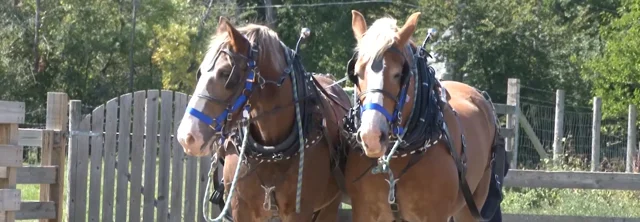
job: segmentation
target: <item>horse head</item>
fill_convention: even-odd
[[[349,62],[347,66],[349,79],[354,83],[360,109],[361,121],[356,137],[368,157],[377,158],[385,154],[390,136],[400,137],[403,133],[403,127],[410,114],[414,98],[410,98],[407,92],[413,91],[414,86],[410,82],[415,81],[411,72],[411,68],[414,61],[413,54],[414,46],[411,38],[415,30],[420,13],[416,12],[409,17],[403,27],[399,28],[396,24],[396,20],[392,18],[379,18],[368,29],[364,16],[357,11],[352,10],[352,30],[357,43],[354,56]]]
[[[256,116],[259,112],[281,106],[282,101],[291,102],[291,90],[281,90],[290,88],[291,82],[287,79],[288,73],[285,51],[277,33],[265,26],[252,24],[237,28],[232,25],[226,18],[220,17],[217,30],[201,63],[197,73],[197,83],[191,99],[177,131],[177,138],[187,155],[202,156],[210,153],[214,143],[226,138],[228,132],[250,116]],[[280,110],[278,114],[292,117],[279,120],[278,129],[258,130],[267,133],[279,133],[279,127],[284,131],[291,129],[293,122],[293,108]],[[267,135],[259,135],[261,142],[282,139]],[[252,126],[260,127],[260,123],[253,123]]]

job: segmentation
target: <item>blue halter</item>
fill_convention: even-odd
[[[254,59],[254,55],[257,55],[257,48],[252,45],[247,60],[247,65],[248,71],[243,90],[239,96],[216,117],[212,118],[193,107],[187,106],[186,112],[195,117],[206,124],[216,132],[222,132],[223,128],[227,122],[231,121],[234,113],[243,107],[246,112],[248,112],[250,108],[250,104],[247,104],[247,101],[253,91],[254,85],[256,81],[256,75],[255,71],[257,67],[257,63]],[[198,95],[198,97],[210,101],[217,101],[217,99],[204,95]]]
[[[360,113],[363,113],[364,111],[371,110],[377,111],[384,115],[388,123],[394,126],[393,131],[394,135],[404,135],[404,128],[398,120],[401,118],[401,111],[405,104],[406,103],[407,87],[408,84],[404,84],[401,89],[398,100],[396,101],[396,105],[393,111],[393,114],[391,114],[381,105],[377,103],[369,103],[363,104],[360,108]]]
[[[393,134],[398,138],[404,135],[405,130],[400,121],[402,115],[401,111],[404,106],[406,102],[407,91],[409,83],[410,78],[409,77],[411,71],[404,68],[401,79],[401,89],[396,99],[394,99],[396,103],[392,115],[381,105],[377,103],[368,103],[360,105],[360,114],[368,110],[373,110],[378,112],[385,116],[386,120],[393,128]],[[370,90],[361,94],[360,97],[367,93],[381,93],[386,96],[394,97],[389,93],[380,89]],[[401,51],[394,47],[392,47],[389,49],[404,56]],[[410,50],[412,48],[406,47]],[[406,64],[406,58],[405,61]]]

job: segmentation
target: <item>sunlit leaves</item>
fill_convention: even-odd
[[[185,25],[175,24],[170,24],[168,27],[164,28],[155,25],[153,29],[156,34],[156,41],[149,43],[151,44],[155,44],[156,49],[152,57],[154,63],[159,67],[163,74],[162,79],[162,84],[163,88],[176,90],[182,86],[188,85],[190,86],[195,83],[195,75],[192,75],[185,73],[190,65],[190,61],[195,57],[200,58],[203,50],[198,50],[198,54],[192,56],[190,49],[190,35],[193,35],[196,31],[195,27],[190,27]]]
[[[603,98],[603,109],[605,118],[625,118],[629,104],[640,104],[640,83],[637,82],[640,77],[640,0],[626,0],[621,8],[621,17],[613,21],[610,27],[602,31],[602,37],[607,43],[602,55],[595,58],[587,64],[588,69],[584,72],[586,76],[592,79],[594,83],[594,93]]]

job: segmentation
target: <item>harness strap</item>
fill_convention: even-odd
[[[333,149],[336,147],[329,133],[326,118],[323,118],[322,125],[322,129],[330,151],[331,165],[331,171],[335,178],[339,188],[342,193],[346,193],[346,182],[344,174],[341,169],[340,166],[341,161],[340,160],[342,156]],[[320,93],[322,95],[341,107],[347,112],[350,108],[345,107],[339,102],[334,99],[331,95],[317,80],[317,79],[311,76],[312,81],[315,87]],[[327,108],[322,102],[317,102],[321,108],[320,113]],[[333,113],[335,118],[338,119],[338,117]]]
[[[466,178],[466,157],[465,153],[466,145],[465,139],[463,133],[461,136],[461,143],[462,147],[459,155],[452,143],[450,133],[446,123],[444,121],[443,128],[446,144],[458,170],[459,184],[463,197],[471,214],[476,220],[481,221],[488,221],[482,217],[473,197],[473,195],[470,189],[468,182]],[[443,109],[447,104],[441,101]],[[457,121],[457,114],[454,113]]]
[[[496,127],[496,138],[494,142],[493,150],[494,160],[494,164],[496,164],[495,170],[498,177],[497,180],[499,183],[503,183],[506,172],[507,166],[506,168],[507,163],[506,158],[506,152],[504,144],[504,141],[500,141],[502,138],[499,136],[498,125]]]
[[[346,188],[345,177],[341,169],[339,164],[340,162],[339,160],[340,158],[334,149],[336,147],[335,146],[327,129],[328,128],[326,124],[326,119],[323,119],[323,133],[324,131],[326,141],[327,141],[330,152],[330,157],[331,161],[330,165],[331,171],[334,176],[336,180],[336,182],[339,188],[342,193],[346,193]],[[335,158],[339,159],[336,162]]]
[[[409,222],[403,219],[399,209],[399,206],[397,202],[394,202],[389,204],[392,214],[394,218],[393,222]]]

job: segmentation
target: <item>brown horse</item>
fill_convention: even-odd
[[[368,28],[363,15],[354,10],[352,14],[352,29],[357,42],[356,52],[348,64],[348,76],[355,85],[357,104],[346,118],[345,130],[352,138],[352,145],[359,148],[348,156],[346,172],[347,192],[351,198],[353,218],[355,222],[388,221],[426,221],[445,222],[453,217],[456,222],[480,219],[478,210],[484,202],[487,195],[491,172],[492,153],[499,138],[494,108],[487,94],[463,83],[450,81],[441,83],[435,78],[433,70],[426,65],[426,54],[411,41],[420,13],[413,13],[401,28],[396,26],[396,20],[391,18],[379,18]]]
[[[210,154],[214,146],[219,148],[213,151],[224,160],[224,194],[229,195],[235,172],[239,172],[234,196],[230,199],[233,219],[240,222],[263,221],[274,218],[283,221],[336,221],[342,193],[336,181],[338,159],[340,152],[340,131],[341,117],[345,115],[350,103],[347,94],[328,76],[310,74],[305,71],[298,56],[280,41],[277,33],[265,26],[252,24],[237,29],[221,16],[217,31],[201,64],[198,74],[198,82],[191,100],[177,132],[177,137],[187,155],[202,156]],[[301,200],[298,209],[297,196]],[[238,162],[241,167],[236,171]]]

